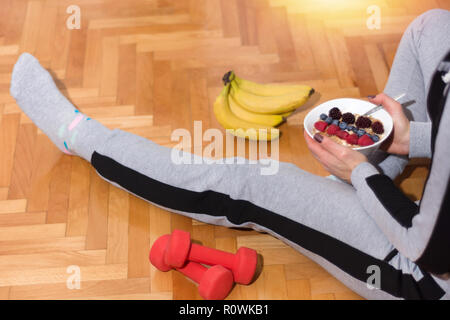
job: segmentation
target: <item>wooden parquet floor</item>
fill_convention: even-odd
[[[190,231],[194,239],[213,247],[233,251],[239,246],[251,246],[265,258],[263,272],[251,286],[235,286],[229,299],[356,299],[360,298],[316,264],[273,237],[253,231],[229,229],[205,224],[159,209],[103,181],[87,161],[61,153],[41,131],[22,113],[9,93],[12,66],[21,52],[31,52],[51,71],[63,93],[81,110],[111,128],[120,128],[173,147],[170,135],[175,128],[193,129],[193,120],[202,120],[203,129],[220,128],[212,112],[212,103],[220,90],[222,74],[232,69],[242,77],[262,82],[293,82],[309,84],[319,93],[314,104],[338,97],[362,97],[382,91],[402,33],[415,17],[426,10],[439,7],[450,9],[448,0],[359,0],[355,1],[295,0],[0,0],[0,299],[199,299],[196,286],[176,272],[161,273],[149,265],[148,256],[151,243],[160,235],[177,228]],[[280,158],[319,175],[327,174],[309,153],[303,140],[301,123],[308,109],[304,108],[281,127]],[[413,198],[419,198],[428,168],[418,166],[409,169],[398,183]],[[381,8],[381,30],[370,30],[366,27],[367,7],[374,4]],[[81,29],[70,30],[66,27],[67,7],[74,4],[81,8]],[[80,289],[69,289],[66,284],[71,265],[80,267],[81,285]]]

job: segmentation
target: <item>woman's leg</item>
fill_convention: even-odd
[[[410,261],[399,255],[374,223],[364,212],[352,186],[313,175],[289,163],[280,163],[278,172],[273,175],[261,175],[261,166],[254,164],[175,164],[171,156],[172,150],[139,136],[120,130],[110,130],[79,112],[60,94],[49,75],[31,55],[22,55],[14,68],[11,92],[24,112],[63,150],[74,155],[79,155],[91,162],[101,177],[145,200],[174,212],[209,223],[231,227],[247,227],[267,232],[284,241],[320,264],[348,286],[366,298],[439,298],[445,293],[428,274],[423,273]],[[365,283],[374,271],[379,271],[381,290],[370,290]]]
[[[421,122],[430,122],[427,112],[427,93],[429,88],[431,77],[438,64],[450,48],[450,11],[439,9],[435,9],[426,12],[418,17],[409,25],[402,38],[397,51],[384,92],[392,98],[406,92],[406,96],[399,101],[406,104],[404,111],[410,120]],[[378,164],[384,173],[392,178],[394,178],[400,174],[408,162],[408,156],[389,155],[385,160]]]

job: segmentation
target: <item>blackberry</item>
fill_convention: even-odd
[[[336,120],[339,120],[341,118],[342,114],[340,110],[336,107],[332,108],[329,112],[329,116]]]
[[[371,127],[374,133],[379,134],[383,134],[384,132],[384,128],[382,123],[378,121],[376,121],[372,123]]]
[[[360,116],[356,121],[356,126],[359,128],[368,128],[370,127],[372,123],[370,119],[366,117],[362,116]]]
[[[346,122],[347,124],[351,124],[355,123],[355,117],[352,113],[348,112],[342,115],[342,121]]]

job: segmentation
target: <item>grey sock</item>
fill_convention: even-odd
[[[107,136],[111,131],[94,119],[89,118],[73,106],[61,93],[57,87],[48,71],[43,68],[35,57],[27,53],[23,53],[19,58],[15,65],[13,70],[10,91],[11,95],[16,99],[17,103],[23,111],[53,142],[60,150],[68,154],[78,155],[89,161],[94,150]]]

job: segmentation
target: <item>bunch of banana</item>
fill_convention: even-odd
[[[275,128],[281,124],[291,114],[299,107],[303,105],[314,92],[311,87],[302,85],[281,85],[261,84],[239,78],[231,71],[224,75],[223,81],[225,85],[221,93],[214,104],[214,112],[219,122],[225,129],[229,129],[231,133],[237,136],[254,140],[273,140],[279,137],[279,130]]]

